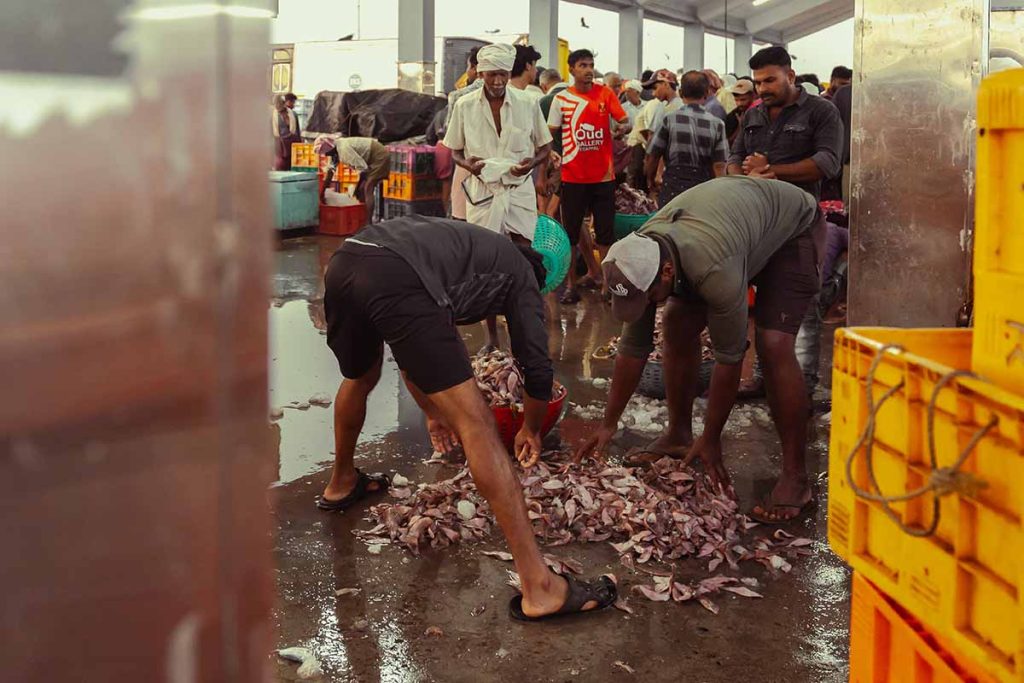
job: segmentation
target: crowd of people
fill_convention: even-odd
[[[665,456],[701,464],[714,485],[729,488],[720,435],[741,389],[741,368],[752,336],[782,448],[782,472],[767,498],[751,506],[750,516],[766,525],[789,522],[812,508],[816,500],[804,466],[810,392],[816,383],[821,319],[819,292],[844,228],[828,222],[822,203],[841,187],[849,136],[849,69],[837,68],[825,92],[808,76],[798,78],[783,47],[763,48],[750,59],[750,76],[720,76],[712,71],[657,69],[634,79],[597,71],[593,52],[576,49],[567,60],[573,83],[565,84],[557,71],[536,66],[542,57],[533,47],[493,44],[473,51],[468,57],[466,85],[452,93],[431,126],[439,176],[445,179],[451,219],[410,217],[369,226],[345,242],[327,269],[325,292],[328,341],[344,376],[335,404],[335,464],[318,506],[339,511],[391,485],[386,475],[366,475],[354,467],[355,446],[365,418],[367,397],[380,377],[384,343],[389,345],[410,391],[424,411],[434,448],[448,450],[460,443],[480,493],[486,497],[509,544],[523,586],[511,608],[514,618],[532,620],[608,607],[615,601],[615,586],[606,580],[584,581],[551,573],[539,552],[516,477],[476,380],[457,326],[505,316],[512,351],[525,376],[525,423],[515,439],[514,455],[523,467],[531,467],[541,455],[541,426],[552,391],[553,367],[548,353],[543,264],[531,247],[539,213],[558,219],[573,246],[573,261],[559,301],[567,307],[579,302],[583,288],[599,289],[614,318],[624,324],[603,420],[576,452],[577,459],[604,456],[653,347],[656,308],[664,305],[662,357],[670,421],[658,439],[626,455],[639,468]],[[624,182],[652,196],[661,207],[638,231],[616,241],[614,232],[616,187]],[[704,328],[709,331],[715,357],[703,433],[694,438],[692,416]]]

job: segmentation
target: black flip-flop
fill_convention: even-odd
[[[764,501],[755,506],[766,510],[783,508],[796,509],[797,513],[791,517],[783,519],[772,519],[756,513],[753,507],[747,515],[753,520],[761,524],[777,526],[785,525],[796,521],[817,508],[818,501],[816,496],[812,495],[810,499],[801,505],[771,503]]]
[[[315,504],[319,509],[327,511],[343,511],[364,498],[369,494],[385,492],[391,487],[391,478],[385,473],[365,474],[357,468],[357,478],[356,483],[352,491],[344,497],[336,501],[328,500],[321,495]],[[378,488],[372,489],[368,488],[371,483],[376,483]]]
[[[565,602],[558,611],[537,617],[527,616],[522,610],[522,594],[513,597],[509,604],[509,611],[511,618],[519,621],[532,622],[544,621],[560,617],[591,613],[602,610],[614,604],[618,597],[617,588],[609,577],[603,576],[592,582],[581,581],[569,575],[563,576],[568,584],[568,594]],[[581,610],[585,604],[593,601],[597,603],[595,607],[587,610]]]

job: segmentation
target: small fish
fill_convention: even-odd
[[[355,595],[361,592],[361,588],[342,588],[335,591],[335,595],[339,597],[351,595]]]
[[[630,674],[634,674],[635,670],[627,664],[621,661],[617,660],[613,664],[613,665],[623,669]]]
[[[429,637],[440,637],[444,636],[444,631],[438,626],[429,626],[424,632],[424,636]]]

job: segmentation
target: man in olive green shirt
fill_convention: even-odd
[[[818,265],[824,226],[814,198],[794,185],[776,180],[731,176],[710,180],[674,198],[635,234],[614,244],[603,264],[615,316],[624,323],[603,425],[580,449],[577,456],[604,451],[637,384],[653,342],[656,306],[667,301],[663,324],[665,384],[670,416],[667,430],[643,451],[651,455],[701,459],[713,483],[726,487],[730,480],[722,462],[721,434],[736,397],[747,341],[748,283],[757,286],[755,316],[757,345],[768,384],[768,398],[782,444],[784,468],[770,498],[752,510],[752,517],[769,524],[791,520],[813,501],[804,463],[808,401],[794,349],[795,338],[805,313],[819,287]],[[692,409],[700,361],[700,333],[708,326],[717,361],[712,377],[704,432],[694,444],[692,429]]]

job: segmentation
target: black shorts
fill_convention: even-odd
[[[563,181],[561,185],[561,209],[564,227],[569,236],[572,245],[578,245],[583,221],[588,211],[592,213],[597,244],[603,246],[609,246],[614,243],[615,195],[616,181],[596,183],[574,183]]]
[[[797,335],[806,313],[820,287],[819,257],[813,234],[822,227],[816,222],[811,228],[788,242],[779,249],[751,282],[757,287],[754,314],[757,327]]]
[[[454,321],[452,310],[439,305],[428,292],[411,265],[389,249],[349,244],[334,254],[326,271],[324,305],[328,331],[327,343],[336,356],[343,376],[350,379],[361,378],[381,360],[384,342],[389,345],[398,366],[418,388],[427,394],[443,391],[471,379],[473,374],[469,356]]]

